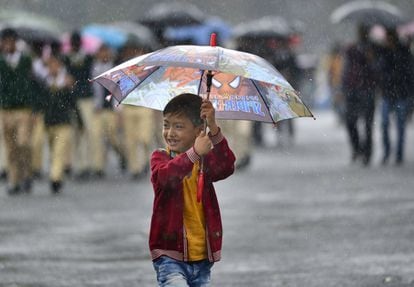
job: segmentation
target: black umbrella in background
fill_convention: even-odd
[[[404,22],[403,13],[394,5],[390,3],[380,1],[360,0],[348,2],[336,8],[331,14],[330,18],[332,23],[336,24],[346,22],[355,22],[369,26],[377,25],[381,25],[385,27],[394,27]]]
[[[163,41],[163,35],[166,28],[171,27],[175,27],[193,25],[198,25],[204,22],[206,15],[196,6],[189,3],[171,2],[165,2],[154,5],[148,12],[144,18],[138,21],[142,24],[150,28],[154,33],[157,36],[158,40]]]
[[[38,14],[21,11],[9,10],[2,10],[0,13],[0,30],[1,30],[7,27],[15,29],[19,36],[21,38],[27,42],[32,43],[47,43],[58,42],[64,26],[61,22],[56,19],[42,15]]]
[[[288,38],[294,31],[293,29],[283,17],[279,16],[266,16],[261,18],[243,23],[238,25],[234,29],[234,37],[237,38],[281,38],[279,39]]]
[[[233,45],[236,49],[260,55],[261,56],[267,58],[268,54],[273,54],[275,50],[276,50],[283,46],[289,45],[289,42],[292,36],[299,33],[297,29],[283,17],[279,16],[266,16],[261,18],[242,23],[236,26],[233,31],[234,41]]]

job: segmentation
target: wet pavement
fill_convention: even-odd
[[[414,286],[414,151],[414,122],[408,126],[406,163],[401,167],[380,165],[380,135],[376,126],[374,163],[368,168],[350,162],[346,134],[330,112],[316,112],[317,119],[295,119],[297,133],[294,145],[287,147],[274,147],[273,133],[268,125],[268,147],[255,150],[251,166],[216,186],[221,207],[224,227],[223,259],[213,267],[212,286],[327,286],[367,287],[382,286]],[[56,196],[49,194],[46,180],[36,182],[33,195],[9,197],[3,192],[4,183],[0,195],[0,286],[50,287],[77,286],[157,286],[148,251],[147,240],[152,204],[152,190],[148,180],[133,182],[116,172],[114,165],[105,180],[85,183],[68,181],[63,194]]]

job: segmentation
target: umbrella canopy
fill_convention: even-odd
[[[81,30],[82,37],[94,37],[98,39],[103,43],[115,49],[119,49],[127,43],[147,48],[150,50],[154,50],[159,48],[159,44],[150,30],[146,27],[137,23],[127,22],[113,22],[115,23],[99,24],[90,24],[85,26]]]
[[[171,98],[182,93],[194,93],[211,100],[216,109],[216,117],[222,119],[239,119],[260,121],[274,123],[278,121],[298,117],[308,117],[313,115],[303,103],[297,93],[285,79],[270,63],[255,55],[219,47],[187,45],[189,46],[171,46],[130,60],[98,76],[94,80],[101,84],[111,92],[118,102],[162,110]]]
[[[205,16],[203,12],[196,6],[188,3],[172,2],[165,2],[154,5],[149,11],[144,19],[142,19],[141,23],[153,27],[183,26],[194,24],[201,24],[205,20]]]
[[[57,20],[43,15],[21,11],[9,10],[2,10],[0,13],[0,30],[9,27],[15,29],[19,36],[19,37],[28,42],[41,42],[45,43],[58,42],[60,36],[63,31],[64,24]]]
[[[234,37],[239,39],[242,38],[287,38],[295,32],[293,28],[283,17],[279,16],[266,16],[261,18],[240,24],[235,27],[234,32]]]
[[[127,40],[127,35],[119,28],[113,27],[109,25],[105,24],[89,24],[82,28],[81,31],[82,37],[86,36],[92,36],[101,40],[105,44],[112,48],[117,49],[121,47]]]
[[[389,3],[380,1],[358,0],[354,1],[348,2],[336,8],[331,14],[330,18],[332,23],[336,24],[348,21],[353,21],[370,26],[378,24],[388,27],[389,26],[395,26],[404,22],[402,13],[397,7]]]
[[[183,26],[175,27],[168,27],[164,32],[164,38],[169,42],[176,44],[182,44],[187,41],[191,42],[191,44],[200,45],[208,45],[211,33],[215,33],[218,35],[220,43],[223,43],[230,39],[232,33],[232,29],[228,23],[217,17],[210,17],[201,24]]]
[[[109,25],[120,29],[127,34],[127,42],[141,47],[145,47],[151,50],[155,50],[160,48],[160,44],[151,30],[147,27],[138,23],[132,22],[123,21],[117,22],[109,23]]]

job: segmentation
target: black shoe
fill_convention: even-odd
[[[120,155],[119,160],[119,167],[122,173],[124,173],[127,169],[127,161],[125,157],[126,156]]]
[[[64,172],[65,176],[70,177],[72,174],[72,168],[68,166],[69,167],[65,167]]]
[[[7,179],[7,172],[6,170],[2,170],[0,173],[0,180],[2,181],[6,181]]]
[[[362,160],[362,163],[364,167],[368,167],[370,164],[370,157],[364,156]]]
[[[52,181],[50,184],[51,189],[51,193],[53,194],[57,194],[61,193],[62,189],[62,182],[60,181]]]
[[[389,156],[385,155],[382,160],[382,165],[387,165],[389,160]]]
[[[93,173],[93,178],[98,179],[102,179],[106,177],[104,176],[106,176],[104,171],[100,170],[96,171]]]
[[[77,173],[76,179],[80,181],[85,181],[89,180],[91,176],[91,172],[88,170],[83,170],[85,171],[81,171],[78,175]]]
[[[19,185],[17,185],[12,187],[11,187],[7,189],[7,194],[10,196],[15,196],[21,194],[21,189]]]
[[[32,193],[32,183],[33,183],[31,178],[30,178],[23,180],[22,188],[22,192],[28,194]]]
[[[397,167],[398,166],[404,165],[403,164],[403,159],[401,158],[397,158],[395,163]]]
[[[140,172],[134,173],[131,175],[131,180],[136,181],[138,181],[146,177],[147,173],[144,171]]]
[[[359,152],[353,152],[351,157],[351,161],[354,162],[355,162],[360,159],[361,153]]]
[[[32,175],[33,179],[38,180],[42,179],[43,177],[43,175],[41,171],[34,171]]]

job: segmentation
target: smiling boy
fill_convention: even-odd
[[[219,261],[221,256],[222,234],[222,227],[219,207],[213,183],[226,178],[234,172],[235,157],[215,120],[215,111],[211,103],[194,94],[183,94],[173,98],[163,110],[163,135],[166,145],[166,149],[160,149],[153,152],[151,159],[151,179],[155,194],[149,242],[150,249],[159,286],[208,286],[210,279],[210,270],[214,262]],[[204,163],[204,183],[201,201],[197,202],[197,180],[199,172],[201,157]],[[204,132],[203,119],[206,120],[209,133]]]

